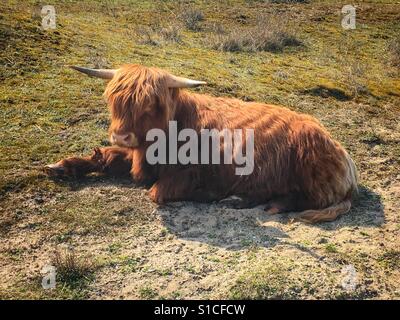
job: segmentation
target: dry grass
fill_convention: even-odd
[[[310,1],[308,0],[270,0],[271,3],[284,3],[288,4],[293,3],[307,3]]]
[[[180,43],[182,39],[180,31],[180,27],[176,25],[165,27],[142,27],[138,29],[136,33],[139,39],[138,42],[141,44],[156,46],[162,45],[164,43]]]
[[[159,32],[160,35],[163,40],[165,41],[177,43],[181,42],[181,38],[180,29],[178,26],[175,25],[164,28],[162,28]]]
[[[378,260],[385,268],[390,269],[400,269],[400,251],[398,250],[392,250],[394,249],[384,252],[378,259]]]
[[[256,25],[247,29],[235,28],[230,32],[226,34],[220,32],[220,33],[211,38],[211,47],[218,50],[233,52],[251,52],[264,51],[277,53],[278,52],[283,52],[285,48],[294,47],[299,47],[304,45],[303,41],[299,38],[293,28],[292,28],[285,23],[285,19],[274,15],[266,16],[263,15],[258,17]]]
[[[255,272],[247,272],[239,278],[231,289],[231,299],[255,299],[259,300],[270,299],[292,299],[297,296],[294,294],[288,293],[287,287],[289,286],[288,281],[288,268],[282,265],[277,265],[273,266],[270,265],[261,267]]]
[[[185,8],[187,9],[182,9],[182,11],[180,15],[179,16],[180,19],[184,24],[187,29],[193,31],[200,31],[201,27],[200,22],[204,20],[204,16],[203,12],[198,9],[194,8]]]
[[[96,268],[95,265],[91,259],[87,257],[78,257],[75,252],[71,251],[67,251],[61,252],[57,250],[52,258],[51,263],[56,269],[57,276],[57,280],[67,284],[74,284],[78,282],[83,279],[89,280]]]
[[[344,72],[344,78],[349,89],[351,97],[356,98],[362,95],[367,95],[370,93],[368,87],[362,83],[365,73],[365,67],[359,62],[349,63]]]
[[[400,67],[400,35],[399,35],[393,39],[389,42],[388,49],[390,56],[391,63],[395,66]]]

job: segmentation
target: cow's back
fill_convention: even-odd
[[[347,152],[329,134],[319,121],[308,115],[296,113],[284,107],[257,103],[245,102],[234,99],[215,98],[215,103],[210,105],[204,112],[206,116],[201,118],[203,128],[232,129],[254,129],[254,171],[249,175],[235,175],[235,165],[230,166],[220,165],[220,174],[223,178],[217,184],[226,183],[220,189],[232,189],[232,193],[239,194],[252,193],[254,197],[268,199],[275,196],[295,192],[301,193],[307,198],[315,198],[319,207],[323,207],[344,197],[350,187],[346,181],[348,170]],[[215,177],[220,175],[214,173]]]

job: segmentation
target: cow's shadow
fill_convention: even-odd
[[[232,250],[242,250],[253,246],[272,247],[278,244],[285,244],[307,252],[313,256],[313,252],[305,246],[300,245],[291,239],[291,231],[305,224],[301,222],[292,222],[297,214],[293,213],[273,215],[268,215],[262,205],[251,209],[232,209],[220,204],[201,204],[189,202],[179,202],[158,208],[158,212],[165,227],[179,238],[192,241],[198,241]],[[310,228],[328,231],[338,230],[344,227],[356,228],[361,226],[378,227],[385,222],[384,209],[379,195],[364,187],[360,187],[360,194],[350,212],[334,221],[310,225]]]
[[[244,250],[255,246],[268,248],[280,244],[287,244],[309,253],[314,254],[305,246],[300,245],[292,241],[290,231],[305,224],[301,222],[292,222],[297,213],[269,215],[264,211],[264,205],[249,209],[234,209],[219,203],[210,203],[176,202],[156,207],[156,212],[165,228],[177,237],[185,240],[199,242],[231,250]],[[310,225],[310,228],[317,228],[321,231],[339,230],[344,227],[356,228],[364,226],[373,227],[379,227],[385,222],[384,209],[380,195],[365,187],[360,186],[359,198],[354,202],[351,211],[332,222],[319,223],[314,225]],[[65,181],[59,182],[67,185],[73,190],[78,190],[90,186],[97,186],[111,185],[123,188],[140,188],[129,179],[90,176],[80,181]]]

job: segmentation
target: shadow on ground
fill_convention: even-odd
[[[288,244],[287,240],[291,237],[284,230],[295,228],[297,223],[291,222],[297,213],[270,215],[266,214],[262,205],[251,209],[231,209],[219,204],[201,204],[186,202],[180,202],[167,205],[158,209],[158,213],[167,229],[178,237],[187,240],[204,242],[211,245],[218,246],[233,250],[240,250],[253,246],[272,247],[278,244]],[[310,228],[319,228],[325,230],[336,230],[346,227],[359,227],[363,226],[378,227],[385,222],[383,206],[380,196],[367,188],[361,186],[359,197],[349,213],[332,222],[318,224],[310,226]]]
[[[157,207],[156,213],[167,230],[181,239],[200,242],[233,250],[242,250],[252,246],[273,247],[278,244],[287,244],[290,237],[285,230],[290,230],[303,223],[292,222],[297,213],[269,215],[264,211],[264,205],[249,209],[233,209],[218,203],[207,204],[188,202],[176,202]],[[334,221],[309,226],[312,228],[317,228],[327,231],[339,230],[344,227],[379,227],[385,222],[384,209],[380,195],[361,185],[359,195],[350,212]],[[59,183],[69,187],[73,192],[88,187],[111,185],[123,188],[139,188],[129,179],[125,179],[91,176],[78,181],[68,180],[59,180]]]

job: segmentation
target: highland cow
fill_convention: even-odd
[[[352,197],[357,191],[357,177],[355,165],[349,155],[339,143],[335,141],[319,122],[311,116],[294,112],[285,107],[254,102],[245,102],[237,99],[217,97],[190,92],[183,88],[202,86],[205,82],[178,77],[159,69],[133,64],[114,70],[102,70],[77,67],[72,68],[89,75],[110,80],[104,92],[111,112],[110,142],[118,147],[97,148],[92,156],[84,158],[69,158],[45,167],[50,175],[63,176],[82,176],[91,172],[126,175],[130,174],[134,181],[151,185],[149,192],[151,199],[159,204],[167,202],[187,200],[205,202],[219,201],[230,196],[237,196],[242,199],[240,206],[248,207],[266,203],[267,213],[274,214],[284,212],[300,212],[299,219],[311,223],[333,220],[350,210]],[[235,175],[236,163],[202,164],[150,164],[146,158],[146,152],[152,143],[145,138],[151,129],[160,129],[168,133],[169,121],[176,121],[179,130],[192,129],[199,133],[203,129],[254,130],[254,170],[248,175]],[[225,147],[221,138],[221,158]],[[248,143],[243,139],[243,148]]]

